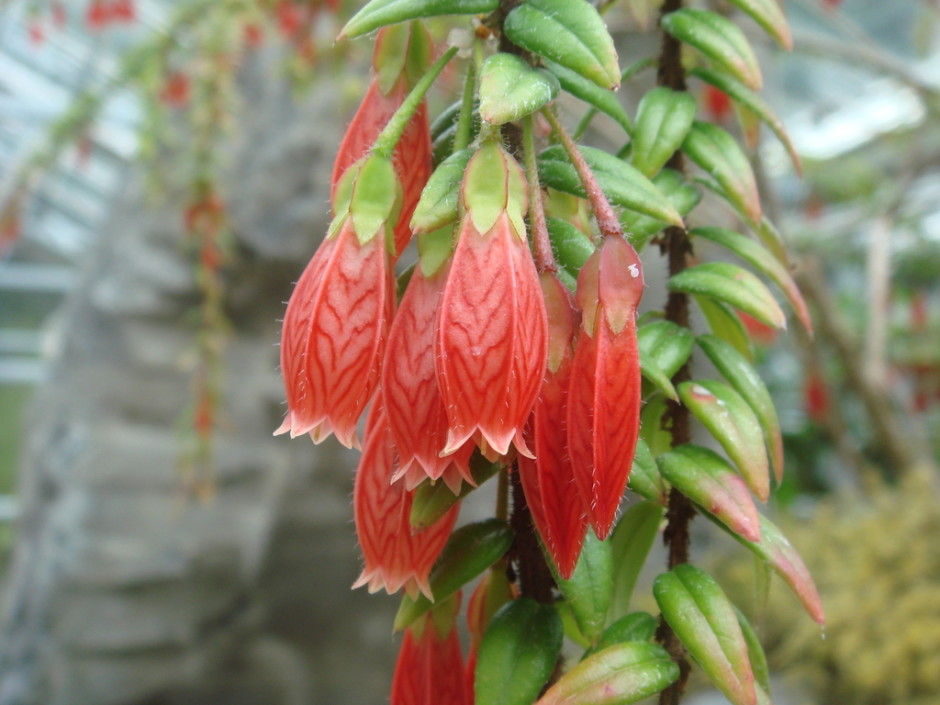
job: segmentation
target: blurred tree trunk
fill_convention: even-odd
[[[341,121],[332,85],[319,84],[309,96],[294,102],[284,79],[257,69],[246,78],[245,104],[251,106],[232,147],[233,165],[227,191],[240,256],[227,283],[227,306],[233,329],[225,354],[225,381],[216,437],[216,497],[207,504],[180,498],[177,468],[180,439],[175,423],[190,400],[187,360],[193,353],[194,331],[186,318],[198,302],[192,269],[183,254],[182,195],[156,209],[146,206],[134,178],[85,269],[83,284],[69,299],[56,324],[51,378],[39,391],[28,426],[21,480],[22,514],[0,641],[0,705],[100,705],[125,703],[330,704],[382,702],[391,670],[388,626],[391,602],[347,591],[358,571],[349,500],[355,457],[329,442],[315,450],[309,442],[270,436],[283,415],[283,393],[278,373],[278,323],[292,284],[325,230],[329,175]]]

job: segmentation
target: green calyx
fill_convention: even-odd
[[[469,161],[461,187],[460,202],[462,212],[471,218],[474,226],[479,233],[484,234],[491,230],[500,214],[505,211],[517,237],[524,240],[526,231],[524,220],[528,207],[527,185],[521,168],[496,140],[486,140]]]
[[[379,33],[373,55],[373,66],[378,80],[380,91],[385,95],[389,94],[403,75],[409,88],[412,87],[427,70],[431,62],[433,53],[433,44],[428,32],[419,21],[397,24],[385,28]]]
[[[381,232],[385,234],[389,247],[393,249],[393,227],[401,207],[402,197],[402,188],[393,166],[391,160],[377,155],[372,155],[359,162],[348,170],[344,175],[337,190],[337,204],[341,190],[346,201],[344,214],[337,207],[334,223],[347,213],[352,219],[357,238],[361,245],[365,245]],[[356,173],[351,178],[355,180],[350,186],[345,183],[347,176],[355,169]]]

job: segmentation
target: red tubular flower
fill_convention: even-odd
[[[394,479],[404,478],[405,488],[411,490],[427,478],[434,480],[441,478],[456,495],[463,480],[473,484],[468,462],[474,446],[470,442],[453,455],[442,458],[440,454],[445,444],[448,426],[446,413],[436,378],[434,352],[434,325],[447,269],[443,267],[429,277],[425,277],[419,265],[414,271],[390,330],[382,374],[382,398],[399,459],[399,469]]]
[[[643,279],[638,255],[622,237],[609,236],[585,264],[578,278],[577,301],[582,311],[582,324],[578,335],[569,391],[567,422],[568,445],[577,488],[584,502],[590,523],[599,539],[606,538],[613,524],[632,464],[639,427],[641,385],[635,315],[643,290]]]
[[[457,629],[452,626],[444,633],[440,632],[432,616],[428,615],[414,626],[406,630],[393,677],[390,705],[473,705],[472,681],[465,676],[464,664]]]
[[[346,447],[358,447],[355,426],[377,384],[386,331],[392,284],[384,242],[377,236],[364,245],[358,242],[352,219],[348,218],[336,236],[323,243],[301,276],[290,299],[284,319],[281,346],[281,365],[286,384],[288,415],[276,433],[290,432],[291,438],[308,432],[316,444],[332,433]]]
[[[522,429],[536,399],[544,373],[547,351],[547,321],[544,303],[522,223],[527,204],[524,177],[514,159],[492,141],[479,149],[468,165],[461,190],[461,199],[465,212],[440,305],[435,344],[437,376],[450,425],[444,454],[454,453],[470,439],[500,455],[506,454],[512,442],[523,455],[533,456],[522,437]]]
[[[354,490],[354,514],[357,534],[364,558],[364,569],[353,587],[367,585],[370,593],[384,588],[390,595],[403,587],[414,598],[419,591],[432,599],[428,578],[431,568],[446,543],[456,521],[460,504],[456,504],[442,518],[420,533],[414,533],[409,521],[413,494],[406,491],[401,483],[391,483],[395,468],[395,455],[384,411],[378,409],[371,412],[365,448],[357,472]]]
[[[567,399],[571,376],[575,314],[570,296],[557,277],[551,274],[544,274],[540,277],[548,311],[549,329],[548,364],[545,379],[530,420],[530,436],[533,440],[536,459],[518,458],[518,467],[527,502],[536,527],[563,579],[570,578],[577,563],[587,530],[584,504],[574,484],[574,474],[567,446]]]
[[[390,43],[390,27],[379,31],[373,63],[377,74],[373,79],[340,145],[333,169],[332,182],[334,191],[341,177],[349,167],[363,157],[371,148],[376,138],[402,103],[413,84],[405,69],[396,77],[391,85],[383,88],[384,81],[379,62],[386,43]],[[426,104],[423,100],[409,123],[393,154],[393,162],[403,188],[402,210],[395,228],[395,256],[399,255],[411,239],[410,220],[423,188],[431,174],[432,168],[430,131]],[[400,51],[423,52],[432,45],[425,29],[415,29],[407,47],[399,48]]]
[[[390,223],[396,221],[401,192],[390,161],[372,156],[345,176],[341,202],[333,204],[338,211],[328,235],[302,274],[289,301],[282,328],[281,361],[289,412],[277,433],[290,431],[292,437],[308,432],[317,443],[333,432],[346,447],[358,446],[355,424],[376,388],[393,301],[393,281],[386,244]]]

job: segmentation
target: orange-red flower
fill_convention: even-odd
[[[356,424],[377,385],[392,298],[392,280],[383,236],[376,236],[363,245],[358,240],[353,217],[346,217],[335,236],[324,241],[301,276],[290,299],[284,319],[281,346],[281,365],[286,387],[288,413],[277,433],[289,431],[292,437],[308,433],[316,443],[333,433],[347,447],[357,447]]]
[[[570,294],[553,274],[543,274],[540,278],[545,297],[549,323],[549,354],[545,379],[529,423],[529,435],[533,442],[536,460],[519,457],[518,467],[526,499],[536,527],[562,577],[568,580],[574,570],[588,529],[583,502],[574,483],[574,475],[567,445],[567,399],[571,375],[576,319]]]
[[[455,452],[473,438],[486,450],[505,455],[513,443],[522,454],[532,456],[522,437],[522,429],[538,394],[546,365],[547,323],[544,302],[522,222],[527,203],[524,176],[513,158],[495,143],[487,143],[470,159],[461,190],[461,199],[465,212],[440,305],[435,344],[437,375],[450,427],[444,454]]]
[[[638,256],[634,250],[621,236],[607,236],[600,247],[586,262],[579,275],[576,298],[582,312],[582,324],[578,334],[568,399],[568,445],[577,487],[585,504],[590,524],[600,540],[606,538],[613,524],[632,464],[639,427],[641,384],[636,332],[636,310],[643,292],[643,279]]]
[[[415,534],[409,522],[413,494],[404,489],[403,483],[392,483],[396,459],[386,418],[383,409],[371,410],[365,446],[357,472],[354,490],[354,512],[356,529],[365,564],[362,573],[353,587],[367,585],[370,593],[382,588],[391,594],[403,588],[413,597],[420,592],[432,598],[428,577],[435,561],[446,543],[456,521],[459,508],[457,503],[441,518],[427,529]]]
[[[398,453],[399,467],[394,479],[404,478],[405,488],[411,490],[426,478],[442,479],[456,495],[463,481],[473,483],[469,468],[469,459],[473,449],[472,443],[468,443],[451,456],[440,457],[447,437],[448,423],[436,376],[434,350],[434,326],[447,268],[443,267],[427,278],[418,265],[413,274],[391,327],[382,373],[382,395],[392,436]]]

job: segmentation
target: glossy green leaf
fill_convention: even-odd
[[[825,625],[825,615],[817,588],[810,573],[798,552],[775,524],[764,515],[760,515],[761,538],[759,542],[748,541],[742,537],[732,532],[727,532],[771,567],[790,587],[812,619],[820,625]],[[716,520],[716,525],[726,528]]]
[[[680,383],[678,390],[682,402],[695,415],[722,446],[733,461],[750,489],[763,503],[769,498],[769,468],[761,426],[750,405],[731,387],[714,379]]]
[[[629,612],[634,588],[647,557],[658,534],[665,510],[663,506],[646,501],[632,505],[619,520],[610,540],[614,562],[614,583],[611,613],[616,619]]]
[[[577,73],[555,62],[546,59],[542,62],[556,77],[564,90],[614,119],[624,130],[628,135],[633,133],[633,125],[625,109],[615,94],[611,90],[601,87]]]
[[[757,685],[767,694],[771,692],[769,668],[764,650],[756,631],[742,611],[735,606],[734,609],[744,636],[748,651],[748,656]],[[757,700],[760,704],[760,695]]]
[[[778,483],[782,480],[783,468],[783,444],[779,421],[774,403],[766,386],[753,365],[730,344],[714,335],[701,335],[697,342],[715,367],[748,403],[760,422],[771,463]]]
[[[552,561],[547,561],[552,570],[557,584],[569,605],[581,633],[592,643],[597,640],[604,629],[608,611],[613,595],[613,555],[610,542],[598,540],[592,531],[588,531],[578,562],[570,579],[565,581],[555,570]]]
[[[737,103],[745,106],[763,121],[777,137],[786,149],[798,173],[802,175],[802,167],[800,159],[791,140],[782,122],[767,102],[759,95],[735,78],[723,72],[702,67],[690,70],[690,74],[716,87],[725,93]]]
[[[551,604],[540,604],[527,596],[507,603],[492,619],[483,637],[478,654],[474,677],[475,705],[529,705],[535,700],[554,670],[562,646],[563,634],[561,619],[556,609]]]
[[[694,347],[694,337],[689,330],[669,321],[660,320],[640,326],[637,331],[638,347],[640,355],[641,372],[650,381],[662,390],[670,399],[677,401],[678,397],[670,379],[687,360]]]
[[[647,612],[632,612],[617,620],[604,631],[596,645],[585,653],[583,658],[616,644],[627,642],[647,642],[652,640],[657,627],[657,620]]]
[[[584,0],[528,0],[509,11],[502,29],[507,38],[518,46],[561,65],[605,88],[616,88],[620,83],[620,71],[613,41],[603,21],[594,6]]]
[[[688,564],[682,564],[656,578],[653,589],[655,597],[665,619],[694,660],[700,665],[715,686],[735,705],[756,705],[755,679],[748,658],[747,645],[733,607],[716,581],[700,569]]]
[[[665,506],[668,498],[668,490],[661,477],[650,449],[646,442],[641,437],[637,442],[632,467],[628,482],[628,488],[651,502]]]
[[[409,517],[410,524],[417,532],[429,527],[444,515],[455,504],[476,489],[481,484],[497,473],[499,464],[489,462],[481,456],[475,454],[471,460],[471,473],[476,485],[472,485],[466,482],[462,483],[460,491],[456,496],[444,482],[434,482],[427,480],[421,483],[414,491],[411,510]]]
[[[472,149],[463,149],[453,154],[437,166],[423,189],[411,221],[411,229],[416,234],[431,232],[457,221],[458,211],[458,195],[464,172],[473,153]]]
[[[445,15],[472,15],[491,12],[498,8],[499,0],[371,0],[349,20],[341,32],[339,38],[345,37],[354,38],[368,33],[381,27],[409,20]]]
[[[728,343],[743,356],[749,360],[754,360],[749,336],[740,319],[731,308],[721,302],[706,296],[695,296],[695,301],[702,312],[713,334]]]
[[[499,125],[519,119],[538,110],[552,100],[558,94],[559,86],[557,78],[547,70],[533,67],[522,58],[511,54],[501,52],[488,57],[483,65],[480,77],[480,113],[482,118],[490,124]]]
[[[667,198],[645,177],[632,166],[605,151],[589,147],[579,147],[580,151],[595,175],[604,193],[613,204],[636,211],[667,223],[682,225],[682,218]],[[565,154],[562,147],[557,145],[544,150],[539,156],[539,175],[543,184],[584,198],[585,194],[577,173]]]
[[[690,235],[705,238],[731,251],[749,263],[772,280],[784,293],[804,327],[811,333],[812,325],[806,304],[798,287],[786,267],[770,252],[751,238],[724,228],[714,227],[692,229]]]
[[[564,220],[558,218],[548,217],[546,221],[550,238],[558,263],[576,275],[596,248],[592,240],[578,228]]]
[[[762,80],[759,64],[755,55],[742,31],[730,20],[712,11],[690,8],[684,8],[662,16],[661,24],[665,31],[677,39],[693,47],[703,54],[715,66],[721,68],[730,73],[754,90],[761,90]]]
[[[657,457],[657,463],[664,478],[687,497],[720,520],[733,531],[740,534],[749,540],[759,540],[759,521],[757,509],[744,482],[721,456],[706,448],[692,445],[679,445],[674,450]]]
[[[536,705],[628,705],[661,691],[679,678],[679,668],[660,646],[645,642],[624,642],[605,649],[590,656],[566,673],[537,701]]]
[[[656,187],[669,201],[681,216],[685,216],[701,201],[701,193],[696,187],[684,179],[680,173],[671,169],[663,168],[651,181]],[[623,210],[620,215],[620,222],[628,239],[638,251],[647,243],[648,239],[664,229],[665,224],[660,220],[628,210]]]
[[[751,16],[782,48],[788,50],[792,49],[792,39],[788,23],[778,0],[727,0],[732,4]]]
[[[513,541],[513,532],[505,522],[494,518],[461,527],[453,533],[430,574],[429,584],[437,602],[444,600],[493,564],[507,552]],[[415,599],[404,596],[394,620],[394,630],[399,631],[404,629],[429,610],[433,603],[422,595]]]
[[[786,329],[786,318],[776,301],[765,285],[752,273],[738,266],[724,262],[708,262],[687,269],[671,277],[668,285],[670,290],[701,296],[708,296],[727,303],[745,312],[763,323],[779,329]]]
[[[713,124],[704,122],[695,122],[684,141],[682,149],[695,163],[716,180],[729,201],[753,222],[759,222],[762,216],[760,200],[755,177],[748,158],[737,142],[728,132]]]
[[[697,111],[696,100],[687,92],[678,92],[665,87],[658,87],[646,93],[639,103],[632,144],[631,161],[636,168],[647,177],[653,177],[681,146],[693,123]]]

